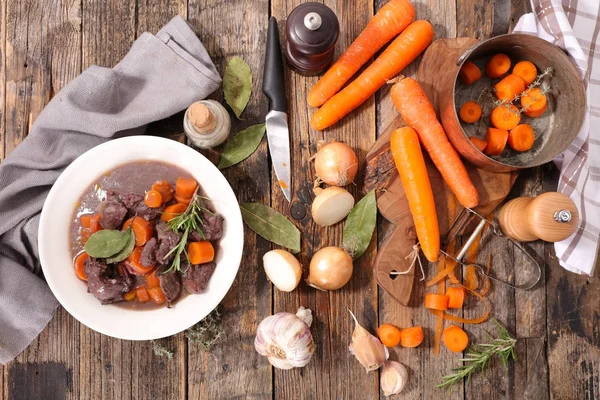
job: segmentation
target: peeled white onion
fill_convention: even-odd
[[[344,143],[338,142],[334,142],[323,145],[315,156],[315,166],[316,174],[325,184],[336,186],[345,186],[353,182],[358,170],[358,159],[354,151],[349,146]]]
[[[310,263],[309,275],[306,282],[311,286],[321,290],[335,290],[340,288],[347,284],[352,275],[353,269],[353,259],[343,250],[336,247],[326,247],[316,252],[313,257]]]
[[[320,191],[312,203],[312,216],[315,223],[321,226],[331,226],[343,220],[350,212],[354,206],[354,197],[346,190],[342,188],[333,186]]]
[[[263,257],[263,264],[266,274],[269,279],[279,291],[289,292],[293,291],[297,286],[302,276],[302,267],[299,261],[290,253],[284,250],[278,249],[267,252]]]

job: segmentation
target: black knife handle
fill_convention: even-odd
[[[285,92],[285,86],[283,64],[279,38],[279,33],[276,17],[270,17],[268,27],[266,53],[265,58],[263,82],[263,92],[270,101],[270,110],[274,110],[283,112],[287,112],[287,102]]]

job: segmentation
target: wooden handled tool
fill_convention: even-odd
[[[579,213],[573,201],[565,195],[557,192],[548,192],[535,197],[522,197],[511,200],[504,205],[499,213],[498,222],[503,234],[518,241],[526,242],[541,239],[548,242],[555,242],[563,240],[572,235],[577,228],[579,220]]]

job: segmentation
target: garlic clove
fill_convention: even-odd
[[[408,373],[405,367],[397,361],[386,361],[383,366],[380,379],[380,385],[385,397],[400,393],[406,385],[408,378]]]
[[[389,357],[389,353],[387,349],[378,338],[371,334],[359,324],[354,314],[349,310],[355,322],[355,328],[352,337],[352,342],[349,347],[350,351],[365,368],[367,372],[380,368]]]

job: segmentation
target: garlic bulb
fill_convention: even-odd
[[[385,397],[400,393],[404,388],[408,379],[408,373],[405,367],[397,361],[386,361],[383,366],[380,379],[380,385]]]
[[[349,311],[355,322],[355,328],[352,335],[352,342],[349,347],[350,351],[365,368],[367,372],[380,368],[389,357],[389,352],[379,339],[371,334],[359,324],[353,313]]]
[[[304,367],[310,360],[316,348],[310,330],[310,326],[312,322],[312,311],[301,306],[295,315],[290,313],[284,312],[275,314],[264,319],[258,326],[255,341],[255,348],[258,353],[267,357],[270,363],[275,367],[281,369],[290,369],[296,367]]]

